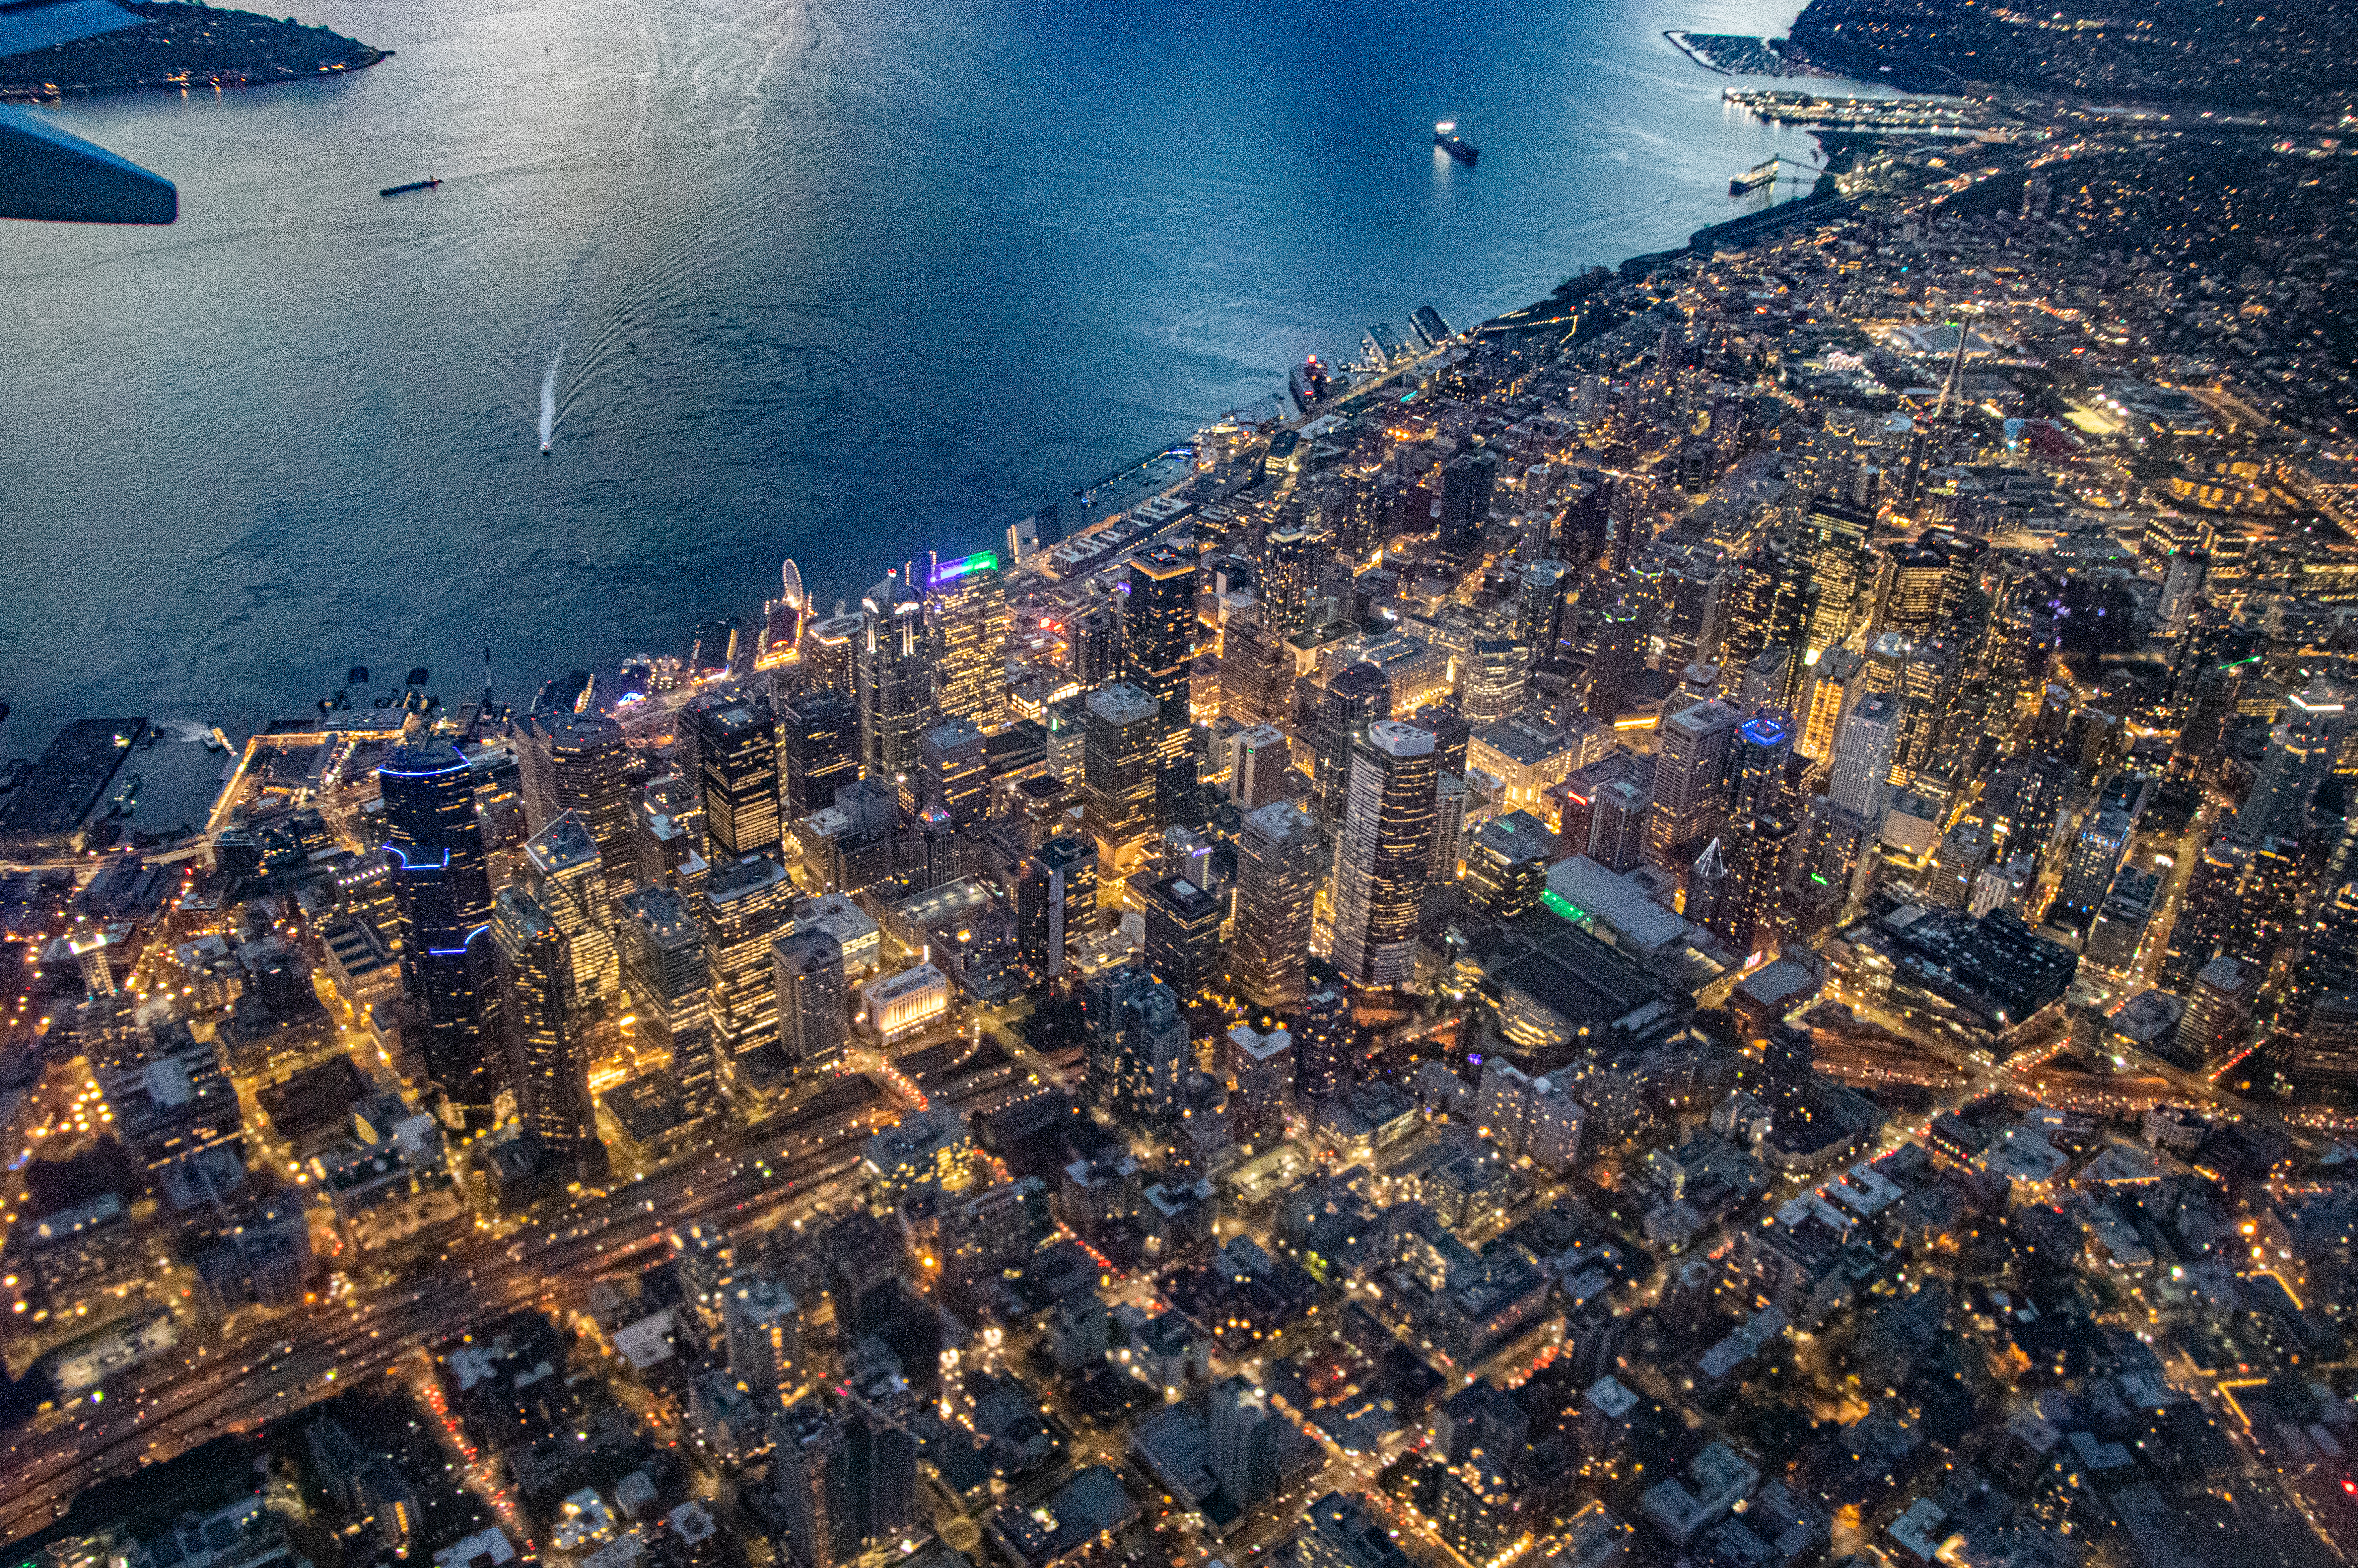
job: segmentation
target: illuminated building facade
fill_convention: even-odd
[[[700,1117],[718,1108],[708,974],[705,957],[703,932],[678,894],[666,888],[648,886],[623,896],[615,905],[617,944],[622,980],[635,1029],[671,1053],[670,1076],[690,1115]]]
[[[1169,546],[1158,546],[1132,560],[1126,587],[1128,598],[1120,618],[1124,680],[1152,695],[1160,706],[1163,730],[1158,748],[1163,757],[1175,759],[1185,747],[1189,731],[1187,669],[1195,643],[1196,573],[1195,561]]]
[[[1335,930],[1333,957],[1347,978],[1359,985],[1382,986],[1402,982],[1412,976],[1420,903],[1429,873],[1437,782],[1432,734],[1398,720],[1378,719],[1355,745],[1334,881]]]
[[[1234,930],[1229,948],[1231,984],[1240,995],[1260,1007],[1288,1007],[1303,994],[1315,893],[1319,839],[1315,821],[1292,802],[1278,801],[1246,813],[1237,840],[1238,871]]]
[[[496,957],[499,1004],[522,1127],[562,1172],[578,1173],[595,1165],[590,1154],[597,1145],[588,1086],[588,1054],[584,1034],[571,1024],[570,999],[576,988],[568,935],[531,894],[513,887],[501,891],[493,903],[490,937]]]
[[[706,860],[716,866],[748,856],[778,854],[781,845],[776,720],[766,697],[717,691],[694,699],[683,710],[683,724],[691,733],[698,760],[698,789],[703,811]]]
[[[396,860],[393,884],[401,919],[403,987],[417,1009],[423,1030],[427,1075],[442,1098],[473,1128],[488,1127],[493,1095],[505,1079],[488,1019],[495,979],[488,939],[492,898],[481,832],[476,820],[470,765],[457,747],[446,741],[405,745],[394,750],[378,770],[387,835],[385,849]]]
[[[715,867],[697,892],[693,909],[703,936],[717,1064],[725,1081],[732,1075],[737,1058],[774,1039],[777,1028],[775,976],[770,945],[782,929],[790,927],[795,892],[782,865],[765,856]]]
[[[919,743],[920,798],[926,809],[940,811],[953,831],[979,826],[989,814],[990,783],[986,736],[975,723],[960,718],[949,718],[925,730]]]
[[[1073,950],[1096,929],[1098,895],[1097,858],[1092,847],[1076,837],[1059,836],[1045,842],[1027,859],[1019,875],[1016,891],[1018,949],[1027,966],[1037,975],[1051,977],[1065,974]]]
[[[517,724],[516,752],[527,827],[537,834],[562,813],[575,813],[595,844],[610,881],[625,886],[634,869],[630,761],[621,726],[604,714],[563,711],[533,715]]]
[[[778,732],[785,811],[796,820],[834,804],[836,789],[859,779],[860,734],[858,710],[844,692],[829,686],[814,686],[778,710]]]
[[[1120,1119],[1145,1128],[1163,1128],[1177,1119],[1179,1086],[1193,1057],[1181,999],[1137,966],[1125,966],[1094,977],[1082,988],[1087,1084],[1098,1103]]]
[[[921,601],[894,577],[888,575],[862,600],[862,620],[854,673],[860,722],[863,767],[867,776],[894,786],[916,771],[918,740],[931,713],[933,685]]]
[[[1112,874],[1130,863],[1154,831],[1155,786],[1160,766],[1165,708],[1153,693],[1136,685],[1120,681],[1090,693],[1084,707],[1084,816],[1097,843],[1100,875]]]
[[[827,931],[800,930],[772,939],[772,954],[775,984],[779,1044],[796,1070],[808,1074],[832,1072],[840,1065],[848,1036],[849,998],[843,948]]]
[[[934,665],[935,708],[943,718],[964,720],[981,730],[995,730],[1002,720],[1009,623],[1004,581],[998,557],[989,551],[933,566],[927,577],[923,613]]]
[[[1719,819],[1729,757],[1740,721],[1736,709],[1717,699],[1690,707],[1662,724],[1648,834],[1648,858],[1667,864],[1675,848],[1707,837]]]
[[[832,689],[849,698],[855,691],[854,664],[860,643],[864,618],[858,613],[838,614],[828,618],[805,620],[801,633],[800,677],[805,690]]]
[[[573,991],[568,1004],[577,1015],[597,1014],[620,993],[620,969],[613,936],[607,881],[599,849],[579,816],[568,810],[552,820],[525,845],[524,882],[543,911],[564,931],[569,948]]]

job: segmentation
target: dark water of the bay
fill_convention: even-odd
[[[0,244],[0,698],[15,704],[0,754],[36,753],[64,719],[128,712],[221,720],[234,731],[306,707],[352,665],[433,665],[447,694],[465,692],[486,642],[511,698],[571,665],[607,669],[637,650],[682,652],[699,618],[755,611],[790,554],[820,600],[855,596],[890,563],[986,546],[1006,522],[1279,386],[1299,356],[1354,357],[1362,330],[1430,302],[1460,326],[1537,298],[1576,267],[1666,245],[1764,200],[1730,200],[1728,177],[1778,151],[1813,157],[1810,138],[1752,123],[1660,30],[1780,32],[1794,1],[1320,0],[1282,7],[1229,0],[306,0],[302,16],[399,54],[352,78],[236,92],[114,97],[53,111],[62,124],[177,180],[184,216],[167,231],[8,224]],[[1430,132],[1449,117],[1484,151],[1475,170],[1436,154]],[[538,452],[542,382],[556,356],[554,452]],[[382,200],[379,187],[432,175],[439,190]]]

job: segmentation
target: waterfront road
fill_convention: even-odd
[[[410,1353],[489,1325],[513,1311],[583,1291],[598,1276],[660,1257],[670,1227],[691,1220],[729,1216],[735,1226],[793,1217],[817,1203],[855,1168],[872,1103],[574,1202],[513,1230],[468,1236],[438,1261],[356,1301],[256,1324],[228,1341],[123,1376],[103,1397],[19,1432],[0,1460],[0,1539],[15,1541],[48,1526],[79,1491],[103,1476],[163,1461],[217,1435],[246,1431],[338,1392]],[[978,1105],[1004,1091],[1003,1087],[972,1098]]]

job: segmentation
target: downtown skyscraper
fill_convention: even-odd
[[[633,871],[632,764],[620,724],[605,714],[562,711],[532,715],[518,721],[515,749],[527,827],[536,835],[559,815],[575,812],[595,844],[610,884],[626,885]]]
[[[1388,986],[1409,979],[1413,973],[1421,899],[1429,878],[1437,782],[1433,735],[1404,722],[1379,719],[1355,744],[1334,881],[1334,960],[1348,980],[1363,986]]]
[[[529,892],[510,886],[494,898],[490,940],[496,957],[499,1005],[520,1123],[558,1175],[595,1174],[602,1166],[602,1150],[595,1134],[589,1087],[587,1041],[570,1004],[576,983],[568,935]]]
[[[782,849],[775,717],[766,697],[723,691],[697,697],[683,710],[683,722],[695,742],[708,861],[717,866],[751,855],[775,854]]]
[[[1278,1008],[1289,1006],[1303,997],[1316,885],[1318,832],[1314,820],[1293,803],[1280,800],[1245,814],[1237,842],[1238,869],[1234,935],[1230,946],[1230,977],[1237,992],[1258,1006]]]
[[[890,574],[863,598],[854,676],[860,729],[862,763],[867,775],[895,788],[916,773],[918,740],[932,712],[933,679],[921,599]]]
[[[1152,695],[1160,706],[1163,731],[1159,751],[1163,761],[1174,761],[1185,748],[1190,730],[1187,667],[1193,648],[1195,614],[1196,569],[1194,559],[1167,546],[1156,546],[1131,561],[1121,625],[1124,679]]]
[[[1002,721],[1009,622],[1003,578],[997,555],[986,551],[959,560],[936,563],[927,575],[923,614],[932,660],[936,711],[942,718],[964,720],[985,731],[996,730]]]
[[[397,747],[377,769],[402,934],[401,965],[405,989],[418,1012],[427,1076],[449,1112],[471,1130],[488,1128],[495,1092],[505,1078],[489,1022],[495,981],[488,935],[492,903],[483,839],[475,814],[471,769],[466,757],[450,742],[419,741]]]

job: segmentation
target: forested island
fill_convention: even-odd
[[[199,4],[118,0],[119,8],[139,18],[137,25],[0,58],[0,100],[22,102],[135,89],[224,88],[294,81],[367,68],[391,54],[320,27]]]

